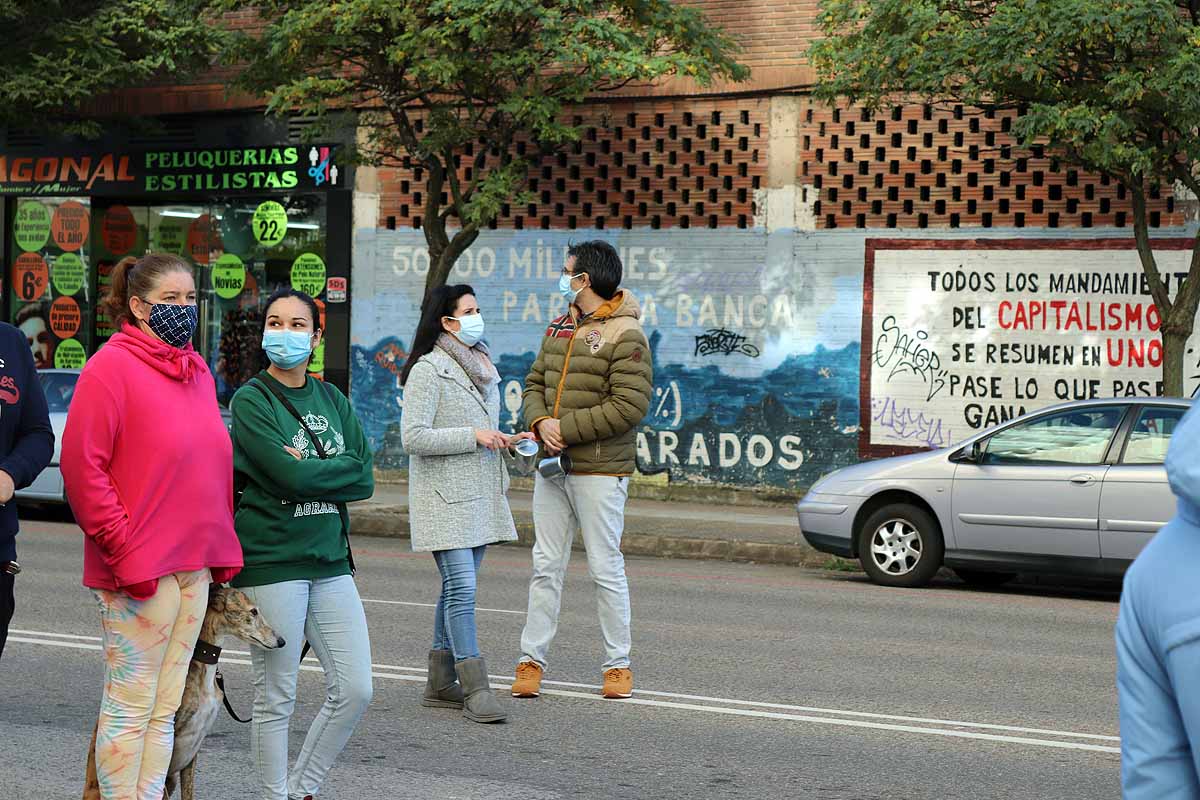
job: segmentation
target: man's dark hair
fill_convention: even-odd
[[[592,290],[604,300],[610,300],[615,296],[622,280],[623,268],[617,251],[610,243],[600,240],[592,240],[569,246],[567,255],[575,257],[575,275],[586,272],[589,276]]]

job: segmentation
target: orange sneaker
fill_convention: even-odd
[[[522,661],[517,664],[515,680],[511,688],[512,697],[527,698],[539,697],[540,693],[540,688],[543,672],[542,667],[535,662],[529,661]]]
[[[631,670],[627,668],[611,668],[604,673],[604,682],[602,690],[602,697],[610,699],[621,699],[631,697],[633,692],[633,675]]]

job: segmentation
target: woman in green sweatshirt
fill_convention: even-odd
[[[321,338],[320,315],[313,298],[289,288],[274,292],[266,306],[263,346],[271,363],[267,370],[249,381],[232,398],[234,468],[243,491],[234,519],[246,565],[233,583],[249,595],[287,645],[271,651],[252,646],[255,692],[251,745],[261,800],[284,800],[314,796],[365,711],[372,694],[370,647],[364,610],[353,579],[345,503],[373,495],[372,456],[359,423],[346,398],[337,389],[306,374],[311,355]],[[307,638],[326,675],[327,696],[289,776],[288,729],[294,707],[302,643]]]

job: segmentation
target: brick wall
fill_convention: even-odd
[[[795,142],[798,153],[795,183],[816,190],[809,193],[816,228],[1038,227],[1053,228],[1132,227],[1131,203],[1123,187],[1113,181],[1064,165],[1049,152],[1018,152],[1009,133],[1014,115],[909,104],[868,115],[863,109],[832,108],[804,97],[799,105]],[[562,154],[538,160],[529,173],[533,204],[508,206],[492,227],[555,229],[753,227],[759,211],[754,194],[766,185],[770,99],[711,100],[695,98],[668,102],[655,99],[591,105],[576,112],[585,129],[582,141]],[[380,171],[380,227],[417,228],[424,208],[422,172],[419,168],[386,168]],[[1182,225],[1186,217],[1169,190],[1150,195],[1150,225],[1154,228]],[[469,180],[469,168],[459,170]]]
[[[507,206],[493,227],[523,229],[753,227],[756,210],[753,193],[762,187],[767,165],[768,99],[719,101],[647,101],[594,105],[578,111],[574,121],[584,127],[581,140],[559,155],[536,159],[529,173],[528,189],[534,194],[534,203]],[[380,227],[419,227],[425,205],[423,171],[417,166],[410,168],[385,168],[380,171]],[[473,149],[465,153],[458,171],[464,181],[470,181]],[[518,155],[529,155],[525,144],[517,145]]]
[[[818,228],[1026,227],[1132,227],[1132,206],[1123,187],[1107,179],[1063,165],[1049,153],[1017,151],[1009,134],[1013,113],[990,113],[958,107],[940,108],[918,105],[897,106],[872,115],[861,109],[832,108],[806,99],[801,108],[797,181],[817,189],[816,215]],[[1151,227],[1181,225],[1185,220],[1169,191],[1153,195],[1149,205]]]
[[[803,53],[816,36],[816,19],[819,3],[815,0],[698,0],[692,4],[701,9],[711,22],[736,38],[744,49],[740,60],[754,71],[766,68],[795,67],[806,63]]]

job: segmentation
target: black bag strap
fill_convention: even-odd
[[[256,376],[249,381],[261,390],[267,389],[280,403],[299,423],[314,446],[319,458],[323,460],[329,458],[322,443],[309,427],[304,418],[286,396],[273,379],[262,380],[260,376]],[[322,389],[323,395],[326,390]]]
[[[268,392],[276,398],[280,403],[299,423],[301,427],[312,443],[320,459],[327,459],[328,455],[320,439],[309,427],[304,418],[285,395],[276,382],[264,372],[250,379],[249,383],[256,386],[260,391]],[[348,508],[344,502],[339,502],[337,506],[342,523],[343,533],[346,541],[348,561],[352,574],[356,573],[356,568],[349,537],[349,519]],[[317,381],[321,386],[321,391],[326,400],[329,401],[329,394],[322,381]],[[317,380],[309,376],[308,380]]]

